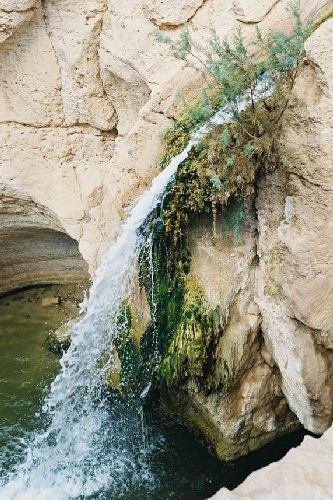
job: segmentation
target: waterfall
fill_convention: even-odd
[[[105,377],[113,362],[112,354],[115,337],[117,333],[116,316],[122,301],[131,295],[131,278],[135,272],[139,254],[146,240],[140,229],[147,218],[158,205],[168,185],[173,179],[179,164],[187,158],[189,152],[214,126],[230,121],[233,113],[223,108],[215,114],[211,121],[193,134],[186,148],[154,179],[150,188],[138,198],[122,228],[120,237],[111,245],[98,270],[88,298],[83,305],[85,312],[84,318],[73,327],[71,346],[61,359],[61,371],[52,384],[50,393],[45,400],[42,413],[49,420],[45,431],[36,435],[28,448],[26,462],[19,466],[14,474],[4,479],[0,489],[0,497],[6,500],[15,499],[40,500],[96,497],[107,490],[121,491],[123,496],[115,494],[114,498],[126,498],[126,488],[130,488],[124,480],[124,474],[148,486],[155,481],[147,459],[152,444],[148,440],[142,441],[142,419],[133,408],[119,401],[112,402],[109,397]],[[258,99],[271,94],[273,89],[265,82],[258,86]],[[238,111],[244,110],[251,95],[247,92],[238,105]],[[149,390],[149,383],[141,395],[143,399]]]

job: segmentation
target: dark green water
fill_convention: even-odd
[[[59,369],[59,357],[49,351],[46,339],[50,330],[57,329],[67,318],[78,315],[78,307],[68,296],[73,297],[75,290],[73,286],[53,286],[23,291],[0,299],[0,420],[1,424],[0,445],[0,466],[2,471],[10,470],[19,461],[25,456],[26,447],[25,442],[31,432],[35,432],[38,420],[35,415],[40,411],[43,398]],[[43,306],[42,300],[48,298],[61,297],[61,303],[57,305]],[[77,303],[82,295],[79,292]]]
[[[38,417],[44,397],[59,369],[59,357],[49,351],[46,339],[49,331],[57,328],[67,319],[78,314],[77,301],[69,300],[75,292],[73,287],[57,287],[53,286],[23,291],[0,299],[0,421],[1,428],[0,439],[0,457],[1,477],[3,477],[25,458],[29,436],[38,431],[41,424]],[[151,470],[156,478],[153,488],[144,484],[137,485],[133,493],[127,493],[125,497],[114,492],[105,492],[94,498],[113,500],[123,498],[127,500],[161,500],[168,499],[201,500],[208,498],[223,486],[232,489],[242,482],[250,472],[281,458],[291,447],[299,444],[305,436],[302,432],[280,439],[261,450],[230,464],[223,463],[210,455],[202,444],[186,429],[167,420],[155,409],[149,416],[149,427],[152,433],[159,436],[159,444],[155,446],[149,459]],[[61,297],[60,303],[43,307],[43,300],[47,297]]]

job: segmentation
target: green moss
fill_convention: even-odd
[[[203,377],[210,353],[211,344],[216,336],[216,323],[214,320],[214,312],[210,311],[206,303],[202,292],[195,283],[193,277],[188,277],[186,281],[186,288],[181,315],[160,365],[159,375],[160,379],[170,386],[178,383],[186,378],[193,377],[200,379]]]
[[[119,309],[116,321],[117,331],[114,342],[117,353],[121,366],[119,376],[115,373],[110,373],[110,376],[113,381],[113,385],[118,385],[120,392],[129,397],[139,396],[138,385],[139,376],[142,360],[139,346],[135,339],[133,325],[133,318],[131,308],[128,301],[124,300]]]
[[[50,351],[56,353],[62,353],[68,350],[70,346],[71,342],[71,337],[69,333],[64,335],[59,335],[58,332],[51,332],[48,336],[48,342]]]
[[[153,249],[152,250],[153,261],[151,264],[150,254],[151,250],[148,248],[144,248],[139,258],[140,264],[140,285],[145,287],[150,307],[152,320],[150,326],[142,337],[140,343],[143,354],[146,361],[154,355],[154,351],[158,352],[160,356],[164,355],[180,317],[183,306],[185,285],[185,279],[189,266],[189,254],[184,244],[179,241],[177,245],[173,246],[162,225],[162,230],[154,233]],[[156,227],[153,221],[149,230],[154,232]],[[152,263],[153,273],[150,267]]]
[[[170,237],[162,225],[154,234],[152,254],[153,273],[151,270],[151,249],[144,249],[140,257],[140,276],[141,284],[146,288],[151,310],[152,322],[140,341],[141,353],[146,364],[152,359],[157,359],[156,368],[157,384],[177,385],[186,378],[191,377],[203,379],[220,324],[218,311],[211,311],[206,302],[203,293],[189,273],[190,265],[190,260],[185,237],[180,237],[175,243]],[[149,228],[145,228],[150,232],[155,231],[158,214],[156,214]]]
[[[332,9],[325,15],[314,23],[312,27],[311,32],[312,33],[317,30],[320,26],[328,20],[333,17],[333,9]]]

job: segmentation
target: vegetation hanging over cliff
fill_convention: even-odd
[[[271,31],[265,39],[258,30],[256,45],[262,56],[257,59],[251,56],[240,31],[236,33],[231,41],[220,41],[213,31],[210,41],[211,52],[205,61],[197,58],[188,30],[184,31],[179,41],[173,42],[163,36],[161,40],[169,44],[174,55],[202,72],[207,82],[200,99],[191,105],[185,101],[182,115],[165,135],[164,144],[163,167],[186,146],[192,132],[210,119],[219,108],[223,108],[233,117],[229,123],[212,127],[202,140],[192,149],[187,160],[180,165],[175,182],[164,198],[163,202],[141,229],[151,244],[144,247],[140,256],[140,285],[145,287],[151,312],[151,324],[138,342],[134,339],[132,315],[129,305],[125,303],[119,319],[123,332],[116,347],[121,364],[119,389],[125,394],[134,386],[133,395],[138,398],[154,375],[158,384],[174,386],[189,378],[194,379],[205,392],[212,389],[212,368],[215,362],[215,348],[224,323],[221,311],[212,309],[190,273],[190,256],[186,243],[186,226],[192,214],[212,212],[214,232],[216,230],[217,210],[224,211],[224,225],[221,230],[232,229],[237,243],[244,211],[242,203],[252,195],[259,176],[284,164],[285,156],[281,143],[282,121],[289,106],[299,104],[293,93],[295,79],[300,69],[305,40],[311,29],[310,25],[303,26],[298,8],[292,7],[295,23],[293,32],[289,35]],[[240,110],[245,91],[248,95],[245,109]],[[272,90],[262,98],[262,86]],[[226,388],[229,377],[224,377]],[[137,379],[145,382],[137,385]]]
[[[169,386],[176,384],[187,378],[194,378],[209,390],[209,371],[214,363],[214,347],[223,324],[219,311],[210,310],[201,291],[195,285],[189,273],[190,257],[186,243],[186,227],[192,215],[204,212],[212,213],[213,231],[217,231],[216,224],[218,209],[224,212],[224,228],[232,229],[237,243],[241,223],[244,216],[243,202],[252,197],[258,177],[284,164],[286,160],[281,138],[283,120],[289,107],[302,105],[293,94],[295,80],[300,70],[304,48],[304,43],[311,30],[311,24],[302,25],[298,6],[294,5],[290,8],[295,20],[294,29],[290,35],[271,31],[265,38],[258,29],[255,45],[260,57],[254,58],[245,44],[241,31],[237,31],[231,41],[219,39],[214,31],[209,39],[210,52],[204,61],[193,44],[188,29],[184,30],[179,40],[174,42],[160,33],[159,40],[169,45],[173,55],[199,70],[207,83],[200,98],[195,103],[188,103],[184,98],[182,115],[167,132],[164,139],[162,166],[166,166],[172,158],[186,147],[192,133],[205,123],[222,107],[232,118],[228,124],[213,126],[201,141],[190,151],[189,156],[179,167],[174,184],[166,194],[159,212],[153,220],[149,230],[154,232],[153,243],[153,260],[154,276],[150,276],[143,254],[140,259],[142,284],[148,288],[148,296],[155,298],[150,305],[154,310],[153,323],[142,339],[140,346],[147,350],[145,339],[156,338],[154,344],[158,347],[159,357],[157,378]],[[262,87],[271,89],[263,98]],[[246,108],[240,106],[246,92]]]
[[[194,378],[202,385],[207,384],[204,376],[212,362],[212,353],[218,337],[220,325],[220,311],[211,309],[205,300],[203,292],[192,277],[188,275],[190,268],[189,253],[182,237],[175,244],[170,238],[161,222],[158,209],[145,229],[151,238],[152,247],[148,246],[144,247],[140,256],[140,283],[146,288],[151,312],[152,323],[141,339],[140,344],[144,366],[157,355],[157,382],[171,386],[186,378]]]
[[[287,159],[281,141],[282,123],[288,107],[300,104],[293,93],[294,82],[300,70],[305,41],[311,31],[311,23],[303,24],[301,20],[299,6],[295,4],[289,7],[295,20],[294,29],[290,35],[271,30],[265,38],[258,28],[254,46],[260,57],[253,57],[243,38],[241,31],[237,31],[231,41],[219,39],[213,30],[209,40],[209,54],[203,60],[193,43],[188,28],[183,31],[179,40],[175,42],[161,34],[157,35],[159,40],[169,45],[173,55],[201,73],[207,82],[198,101],[190,104],[183,98],[183,112],[164,136],[162,166],[166,166],[172,157],[185,147],[192,132],[212,117],[217,110],[222,107],[233,116],[229,124],[214,127],[191,151],[188,158],[179,168],[175,184],[171,189],[164,205],[163,218],[166,228],[175,241],[181,237],[191,214],[203,212],[212,212],[214,224],[218,208],[227,209],[233,204],[237,206],[254,193],[256,182],[259,176],[284,164]],[[238,209],[232,216],[231,224],[238,230],[243,212]],[[260,89],[265,84],[273,90],[270,96],[259,100]],[[249,91],[246,110],[241,111],[240,107],[245,91]]]

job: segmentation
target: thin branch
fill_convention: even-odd
[[[286,100],[282,110],[281,111],[276,122],[274,123],[278,124],[282,117],[284,113],[287,108],[290,101],[290,95],[289,95]],[[297,61],[296,68],[291,78],[290,91],[292,90],[298,73],[299,65],[299,61]]]

